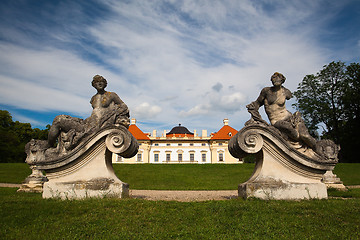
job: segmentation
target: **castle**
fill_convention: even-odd
[[[222,163],[229,163],[233,164],[238,163],[243,163],[242,159],[233,158],[228,150],[228,143],[231,137],[235,135],[238,131],[231,127],[228,119],[223,119],[223,127],[215,133],[207,134],[207,130],[202,130],[201,136],[198,135],[197,131],[191,132],[185,127],[180,125],[176,126],[169,132],[163,131],[161,137],[157,137],[157,131],[153,130],[152,134],[142,132],[136,124],[136,119],[132,118],[129,130],[139,143],[139,150],[136,156],[129,158],[123,158],[114,154],[112,160],[113,163],[148,163],[159,164],[163,163],[172,164],[186,163],[199,164]]]

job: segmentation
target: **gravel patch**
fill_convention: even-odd
[[[188,202],[199,201],[220,200],[226,200],[238,198],[238,194],[237,190],[229,190],[207,191],[182,191],[160,190],[135,190],[129,189],[130,198],[141,199],[156,201],[162,200],[163,201],[173,201]],[[0,187],[10,187],[19,188],[22,184],[0,183]],[[348,188],[360,188],[360,185],[353,185],[351,186],[345,186]]]
[[[238,194],[237,190],[230,190],[208,191],[176,191],[154,190],[130,190],[130,197],[133,198],[151,200],[155,201],[159,200],[168,201],[176,201],[185,202],[198,201],[219,200],[225,200],[237,198]]]
[[[20,188],[21,184],[17,184],[7,183],[0,183],[0,187],[9,187],[16,188]]]

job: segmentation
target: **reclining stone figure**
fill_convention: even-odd
[[[129,110],[125,103],[120,99],[116,93],[104,91],[107,84],[107,80],[101,76],[97,75],[93,77],[92,86],[97,90],[97,94],[92,97],[90,102],[93,109],[91,116],[84,120],[79,118],[73,117],[66,115],[60,115],[55,118],[49,131],[48,140],[49,147],[53,146],[60,135],[59,150],[58,148],[60,154],[72,149],[78,144],[80,140],[93,133],[97,130],[106,126],[110,126],[116,124],[120,124],[128,128],[130,123],[129,118]],[[49,151],[46,153],[50,154],[54,152]]]
[[[230,139],[228,147],[231,154],[237,158],[243,158],[252,153],[256,159],[255,169],[253,174],[247,182],[243,183],[238,186],[238,195],[245,198],[254,197],[265,199],[296,199],[327,198],[327,192],[325,184],[322,181],[325,172],[333,170],[338,160],[337,156],[340,149],[340,147],[330,140],[317,140],[310,135],[299,112],[292,114],[285,108],[285,102],[292,97],[291,91],[281,85],[285,82],[285,78],[281,73],[275,72],[271,78],[273,86],[263,88],[258,98],[246,107],[251,115],[251,119],[245,123],[245,127],[240,130],[235,136]],[[258,110],[263,105],[270,121],[271,125],[263,120]]]
[[[246,106],[253,119],[247,122],[247,125],[255,122],[267,125],[267,122],[262,119],[258,111],[261,106],[263,106],[272,126],[279,130],[283,135],[283,137],[293,142],[297,142],[303,145],[303,147],[308,147],[322,156],[328,158],[333,158],[335,152],[339,152],[339,147],[329,140],[325,141],[325,140],[318,141],[310,135],[299,111],[292,114],[286,109],[285,102],[291,98],[292,98],[292,92],[281,85],[287,80],[283,74],[276,72],[271,77],[271,79],[273,86],[263,88],[258,98],[253,102]],[[323,146],[327,144],[327,147]]]
[[[26,146],[27,159],[26,160],[33,172],[25,181],[20,190],[21,191],[33,191],[38,192],[43,190],[43,197],[77,198],[81,198],[89,196],[101,197],[105,194],[118,197],[122,197],[128,195],[128,185],[120,181],[115,174],[112,168],[111,162],[113,153],[117,154],[123,157],[134,157],[138,150],[138,144],[136,140],[128,130],[130,124],[129,117],[129,110],[127,106],[119,97],[116,93],[104,91],[107,84],[106,79],[99,75],[93,77],[92,85],[98,92],[92,97],[90,102],[93,109],[91,116],[85,119],[78,118],[65,115],[60,115],[55,118],[48,134],[48,140],[36,140],[32,139]],[[45,171],[46,177],[41,173]]]

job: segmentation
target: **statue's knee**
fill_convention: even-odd
[[[67,115],[59,115],[55,117],[53,121],[52,125],[56,125],[57,127],[57,125],[62,124],[60,123],[64,120],[62,119],[66,119]]]

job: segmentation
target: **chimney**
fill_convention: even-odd
[[[156,137],[157,135],[157,131],[155,130],[153,130],[152,137]]]
[[[225,118],[223,121],[224,125],[228,125],[229,121],[228,118]]]
[[[194,137],[197,137],[197,132],[195,128],[194,133]]]
[[[137,119],[133,118],[131,120],[131,125],[135,125],[136,124],[136,120]]]
[[[166,137],[166,130],[164,130],[163,133],[163,137]]]
[[[207,137],[207,130],[202,130],[202,137]]]

